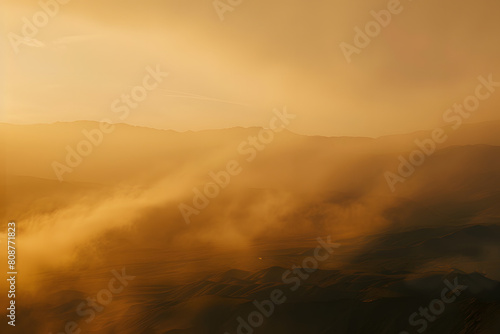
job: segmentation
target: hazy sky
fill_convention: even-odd
[[[157,65],[170,74],[125,121],[130,124],[183,131],[238,126],[265,126],[271,117],[273,108],[285,106],[298,116],[289,129],[302,134],[376,136],[431,128],[442,124],[441,117],[445,109],[474,92],[478,76],[491,74],[500,81],[500,26],[498,1],[450,1],[403,0],[401,12],[348,64],[339,46],[341,42],[353,43],[355,26],[364,27],[372,18],[369,11],[387,9],[387,1],[349,1],[245,0],[220,20],[211,0],[150,0],[146,1],[116,0],[72,0],[60,6],[58,13],[28,41],[30,45],[20,44],[17,55],[13,50],[7,33],[22,35],[23,17],[30,18],[41,9],[38,0],[4,0],[3,4],[2,61],[5,65],[2,122],[21,123],[42,123],[60,121],[111,119],[120,122],[117,114],[111,111],[111,103],[143,80],[147,67]],[[483,103],[470,122],[499,119],[500,91]]]

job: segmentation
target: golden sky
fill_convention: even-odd
[[[40,28],[28,45],[20,43],[18,54],[14,52],[8,33],[22,35],[23,17],[31,19],[41,8],[36,0],[4,0],[3,4],[2,51],[4,79],[3,107],[0,122],[19,123],[42,123],[62,121],[109,119],[122,122],[109,108],[113,101],[142,82],[147,66],[159,66],[170,75],[124,121],[130,124],[183,131],[240,126],[265,126],[272,115],[272,108],[285,106],[298,117],[289,129],[301,134],[372,136],[407,132],[441,126],[443,111],[475,91],[478,76],[491,74],[500,81],[500,21],[498,15],[500,4],[496,1],[451,1],[401,0],[402,9],[371,43],[348,63],[339,46],[341,42],[353,43],[355,26],[363,27],[373,19],[369,11],[387,9],[388,1],[308,1],[286,0],[265,1],[245,0],[226,13],[222,22],[210,0],[150,0],[146,1],[116,0],[72,0],[59,6],[58,12]],[[499,119],[500,91],[485,102],[469,121],[476,122]]]

